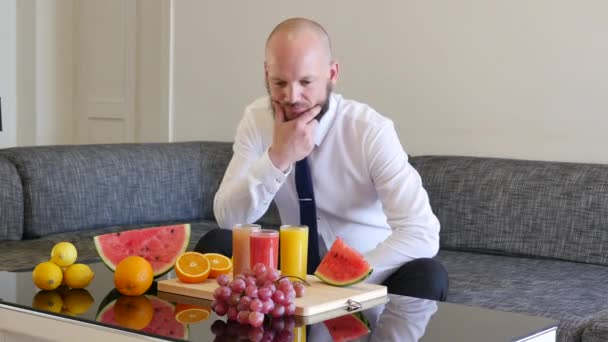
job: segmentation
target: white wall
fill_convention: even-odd
[[[366,102],[395,121],[403,144],[410,154],[454,154],[607,163],[608,91],[608,2],[601,0],[571,1],[564,0],[512,1],[461,0],[456,2],[400,0],[377,2],[342,0],[329,2],[318,0],[297,3],[274,0],[261,5],[255,2],[174,0],[174,120],[176,140],[206,139],[231,141],[244,105],[263,93],[263,46],[266,36],[275,24],[288,17],[303,16],[316,19],[328,29],[332,37],[341,72],[338,90],[348,97]]]
[[[3,50],[0,56],[0,95],[3,99],[3,130],[0,134],[0,147],[101,142],[152,141],[168,141],[168,39],[168,0],[86,0],[0,0],[0,41]]]
[[[169,121],[167,103],[168,79],[169,67],[168,62],[169,46],[168,38],[169,2],[165,0],[137,0],[137,56],[136,60],[137,68],[135,126],[136,130],[135,134],[137,142],[156,142],[169,140]]]
[[[16,1],[12,0],[2,0],[0,3],[0,46],[2,46],[2,51],[0,54],[0,96],[2,99],[2,126],[3,130],[0,133],[0,148],[15,146],[17,144],[16,125],[16,103],[17,99],[16,82],[16,36],[17,32],[16,27]]]
[[[35,142],[37,145],[68,144],[73,143],[74,124],[75,119],[73,113],[73,48],[73,0],[45,0],[36,2],[36,12],[35,35],[36,43],[35,60],[36,80],[35,84],[36,118],[36,138]]]
[[[68,144],[73,142],[72,129],[73,118],[72,113],[72,44],[71,40],[72,30],[72,0],[21,0],[17,1],[1,0],[0,5],[0,42],[3,48],[0,54],[0,94],[3,98],[3,108],[4,132],[0,132],[0,148],[7,147],[31,145]]]

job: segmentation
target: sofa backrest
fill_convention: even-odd
[[[445,249],[476,251],[512,255],[542,257],[608,265],[608,165],[516,160],[487,158],[433,156],[411,157],[410,162],[419,172],[429,196],[432,208],[441,222],[441,247]]]
[[[213,200],[221,182],[226,169],[233,155],[232,147],[232,143],[226,142],[201,142],[201,168],[203,177],[202,181],[203,193],[208,194],[208,195],[203,202],[202,217],[209,220],[214,220],[213,204]]]
[[[201,218],[203,211],[203,189],[201,165],[201,143],[190,142],[184,143],[134,144],[51,146],[25,147],[9,149],[2,151],[16,166],[23,184],[24,204],[24,238],[32,238],[60,232],[91,229],[104,226],[152,223],[178,220],[183,221]]]
[[[16,169],[14,165],[8,160],[0,155],[0,241],[9,240],[21,240],[23,233],[23,195],[21,181]]]
[[[233,144],[228,142],[202,142],[202,151],[201,166],[203,177],[203,194],[210,194],[210,198],[206,198],[203,202],[203,218],[210,220],[215,220],[213,209],[213,199],[223,178],[225,172],[233,154]],[[257,222],[266,228],[278,228],[281,223],[278,211],[274,202],[267,211]]]

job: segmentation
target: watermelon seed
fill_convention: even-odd
[[[160,260],[160,256],[155,256],[155,260],[158,261]]]
[[[122,233],[118,232],[117,231],[116,236],[120,236],[121,234]]]
[[[173,232],[176,230],[172,229],[170,231],[171,233],[175,233]]]

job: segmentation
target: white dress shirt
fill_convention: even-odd
[[[417,258],[435,256],[439,247],[439,223],[430,206],[427,193],[423,188],[419,174],[408,162],[391,120],[381,115],[365,104],[346,99],[335,93],[331,95],[329,107],[315,131],[315,146],[308,158],[315,195],[321,259],[337,236],[363,254],[374,270],[368,282],[381,283],[402,264]],[[275,201],[283,224],[300,224],[298,196],[295,185],[293,166],[285,173],[275,167],[269,158],[268,150],[272,143],[274,120],[268,97],[262,97],[248,106],[237,129],[234,145],[234,153],[214,200],[214,213],[220,227],[231,229],[235,224],[255,222],[266,212],[271,202]]]

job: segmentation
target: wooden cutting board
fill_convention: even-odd
[[[307,275],[307,282],[312,286],[306,287],[304,296],[295,300],[296,308],[296,315],[303,316],[315,315],[324,312],[341,308],[356,307],[356,303],[360,303],[373,299],[387,296],[387,290],[386,286],[366,283],[361,283],[345,287],[337,287],[325,284],[316,277],[311,275]],[[158,291],[211,300],[213,299],[213,293],[218,286],[215,279],[209,279],[202,283],[194,284],[184,283],[177,279],[158,280]]]

